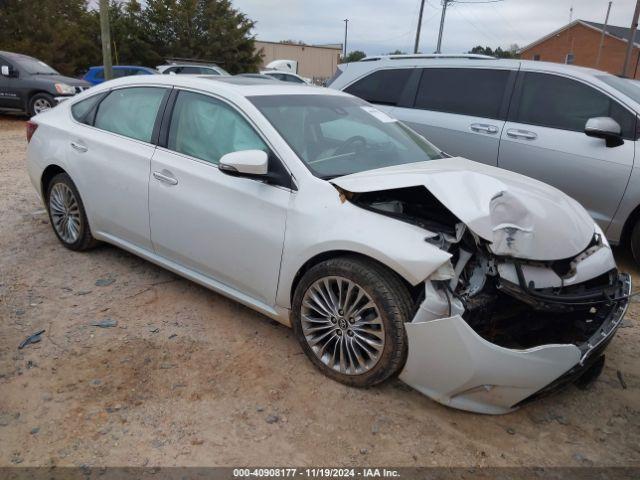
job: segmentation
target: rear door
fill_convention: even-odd
[[[430,141],[450,155],[465,157],[472,160],[491,165],[497,165],[500,136],[505,123],[509,99],[515,79],[516,72],[507,69],[471,68],[449,68],[439,67],[421,69],[421,75],[413,104],[406,106],[399,106],[394,109],[393,116],[406,123],[424,136]]]
[[[148,187],[151,158],[155,149],[153,136],[159,127],[158,113],[163,110],[170,88],[144,86],[113,89],[94,107],[90,102],[91,98],[74,105],[71,109],[78,124],[69,135],[68,159],[73,168],[72,176],[79,189],[90,216],[89,221],[96,232],[147,250],[151,250],[148,205]]]
[[[636,132],[636,115],[607,94],[580,80],[550,73],[532,72],[522,72],[518,80],[508,121],[502,133],[498,163],[500,167],[535,178],[558,188],[580,202],[594,218],[602,229],[606,230],[620,202],[628,181],[634,161]],[[584,128],[589,117],[613,117],[621,126],[625,144],[609,149],[602,139],[589,137],[584,134]]]

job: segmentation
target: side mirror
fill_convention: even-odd
[[[9,77],[15,76],[15,71],[12,70],[10,66],[6,65],[2,65],[0,68],[0,73],[2,76]]]
[[[622,145],[624,142],[621,135],[621,126],[613,118],[607,117],[595,117],[589,119],[586,124],[584,132],[587,136],[604,139],[608,148],[616,147]]]
[[[219,170],[230,175],[255,177],[260,176],[266,176],[268,173],[268,157],[267,153],[261,150],[245,150],[225,154],[219,161]]]

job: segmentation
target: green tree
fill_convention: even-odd
[[[508,50],[504,50],[500,47],[498,47],[494,50],[487,46],[488,47],[477,46],[471,49],[468,53],[486,55],[493,56],[497,58],[517,58],[519,48],[517,44],[511,44]]]
[[[250,33],[255,23],[233,8],[229,0],[148,0],[147,5],[142,12],[142,17],[145,27],[147,40],[161,57],[179,57],[214,61],[232,73],[256,71],[261,61],[261,55],[255,52],[255,37]]]
[[[346,63],[355,62],[360,60],[366,57],[366,53],[362,51],[358,50],[357,50],[349,52],[346,56],[342,61],[342,63]]]
[[[92,28],[92,21],[85,0],[5,0],[0,3],[0,46],[4,50],[31,55],[49,64],[64,74],[71,75],[77,74],[100,58],[100,47],[88,33]]]

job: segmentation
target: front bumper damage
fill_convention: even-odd
[[[525,403],[557,389],[591,373],[595,369],[602,368],[602,353],[620,325],[628,306],[627,296],[631,293],[631,281],[629,275],[616,273],[615,301],[601,304],[591,321],[601,322],[585,341],[573,343],[550,343],[522,349],[504,347],[491,342],[484,338],[470,326],[461,314],[434,319],[434,302],[427,297],[420,306],[412,321],[406,324],[408,340],[408,358],[399,378],[420,392],[445,405],[464,410],[488,414],[501,414],[510,412]],[[448,306],[456,312],[456,303]]]

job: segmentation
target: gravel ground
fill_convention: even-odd
[[[249,309],[111,246],[103,246],[89,253],[71,253],[57,242],[25,171],[24,120],[0,116],[0,466],[90,465],[147,466],[289,465],[496,466],[640,466],[640,304],[633,303],[623,326],[607,351],[607,362],[602,376],[585,392],[574,387],[505,416],[483,416],[447,409],[394,380],[366,391],[336,384],[319,373],[304,356],[290,331]],[[45,329],[41,342],[18,351],[17,346],[28,334]],[[638,280],[638,272],[623,251],[617,251],[618,262]],[[107,320],[118,324],[104,329],[91,324]]]

